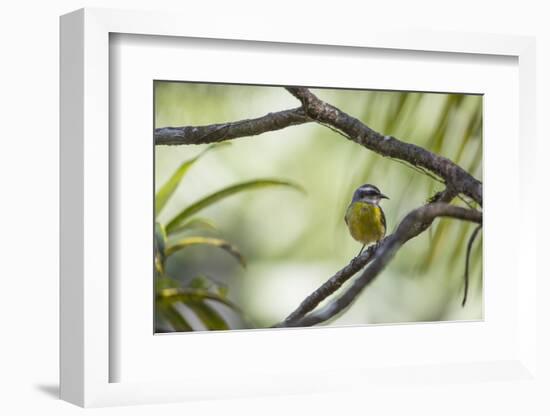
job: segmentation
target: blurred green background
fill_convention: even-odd
[[[216,228],[199,227],[185,231],[172,239],[196,236],[222,238],[238,248],[248,265],[244,269],[227,251],[206,245],[192,245],[169,256],[164,270],[183,287],[195,284],[198,277],[214,285],[204,290],[223,290],[223,296],[239,308],[239,312],[215,300],[204,300],[232,329],[269,327],[285,318],[310,293],[351,260],[361,247],[349,236],[343,217],[355,188],[364,183],[373,183],[392,199],[382,202],[390,233],[409,211],[425,203],[434,193],[443,189],[442,184],[397,161],[379,156],[314,122],[256,136],[232,140],[229,145],[211,149],[189,168],[175,192],[157,218],[164,225],[183,209],[204,196],[236,183],[262,178],[277,178],[301,185],[306,193],[287,187],[269,187],[238,193],[206,207],[196,216],[210,220]],[[461,307],[467,241],[476,225],[454,220],[438,219],[427,231],[405,245],[386,269],[361,295],[347,311],[328,324],[339,325],[482,319],[482,237],[474,242],[470,267],[470,291],[466,307]],[[323,89],[311,89],[317,96],[362,121],[377,131],[422,146],[455,162],[482,181],[482,95]],[[282,87],[201,84],[157,81],[155,85],[155,127],[194,125],[205,125],[261,116],[271,112],[297,107],[299,103]],[[180,165],[206,149],[206,144],[155,147],[155,183],[157,192]],[[193,309],[180,302],[176,308],[193,330],[210,329]],[[168,332],[179,329],[157,313],[157,331]],[[453,203],[464,206],[472,201],[457,199]]]

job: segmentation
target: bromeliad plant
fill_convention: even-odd
[[[232,185],[210,194],[184,208],[175,216],[165,224],[155,222],[155,242],[154,251],[156,302],[156,332],[169,331],[191,331],[195,330],[187,315],[182,313],[182,309],[189,311],[209,330],[224,330],[231,329],[218,307],[223,305],[242,317],[242,313],[237,306],[228,299],[228,287],[204,275],[195,276],[185,284],[167,275],[166,270],[166,262],[170,256],[191,246],[202,245],[224,250],[234,257],[242,267],[246,267],[245,259],[236,246],[223,239],[187,233],[217,229],[211,220],[195,216],[198,212],[232,195],[245,191],[276,186],[284,186],[302,190],[298,185],[280,179],[257,179]],[[156,219],[172,196],[191,167],[209,151],[229,144],[223,143],[210,146],[193,158],[183,162],[155,195],[155,213]]]

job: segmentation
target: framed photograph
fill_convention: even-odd
[[[482,229],[480,182],[483,158],[482,122],[483,95],[479,94],[385,91],[223,84],[155,80],[154,84],[155,122],[155,327],[156,333],[293,327],[469,320],[482,320],[482,244],[474,244]],[[435,164],[441,162],[456,170],[471,183],[463,192],[444,196],[447,184],[427,168],[443,173]],[[268,111],[290,105],[294,96],[333,111],[336,117],[316,122],[302,107],[275,112]],[[370,296],[360,295],[379,273],[372,270],[348,288],[355,275],[388,250],[388,258],[380,264],[387,285],[377,284]],[[358,120],[349,114],[360,114],[365,140],[371,140],[374,151],[360,152],[361,137],[349,127]],[[452,212],[436,213],[433,219],[412,220],[437,207],[456,210],[457,218]],[[448,154],[468,168],[461,168],[449,159],[438,159],[440,154]],[[438,253],[438,247],[452,246],[447,256]],[[432,231],[427,225],[413,231],[417,224],[434,221]],[[398,141],[394,136],[409,136],[409,143]],[[245,118],[250,114],[268,114],[254,119]],[[265,136],[260,139],[238,140],[261,134]],[[427,158],[417,163],[415,151]],[[368,130],[369,126],[388,134],[382,135]],[[458,204],[435,205],[456,199]],[[396,230],[392,237],[385,238],[391,228]],[[217,123],[225,117],[237,121]],[[327,308],[316,308],[327,299]],[[403,244],[414,237],[416,244]],[[343,291],[347,299],[336,296]]]
[[[482,387],[489,383],[536,383],[536,272],[533,245],[537,219],[523,214],[534,196],[529,174],[534,168],[534,39],[504,35],[397,33],[374,28],[357,32],[352,28],[328,39],[320,28],[306,32],[280,31],[270,25],[236,36],[228,23],[209,30],[192,21],[182,29],[180,16],[172,14],[83,9],[61,17],[61,398],[83,407],[350,390],[460,382]],[[518,226],[510,227],[510,215],[518,219]]]

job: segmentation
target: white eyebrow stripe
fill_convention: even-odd
[[[369,185],[365,185],[367,186],[361,186],[359,189],[363,191],[367,191],[371,190],[377,192],[381,192],[378,189],[373,186]]]

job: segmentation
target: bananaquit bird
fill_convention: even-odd
[[[382,193],[376,186],[369,184],[365,184],[356,189],[351,202],[345,214],[345,221],[352,237],[363,244],[363,245],[358,255],[360,255],[365,247],[372,243],[376,243],[384,237],[386,232],[386,221],[384,213],[379,205],[380,199],[390,199]]]

